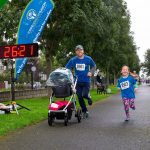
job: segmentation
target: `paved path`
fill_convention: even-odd
[[[141,86],[137,94],[136,105],[136,111],[131,111],[131,120],[128,122],[124,122],[124,114],[122,102],[120,100],[120,95],[115,95],[105,101],[98,103],[90,108],[90,116],[87,120],[82,120],[82,123],[78,124],[74,116],[73,117],[69,125],[66,128],[62,123],[58,122],[52,127],[48,127],[47,120],[39,124],[28,127],[0,140],[0,150],[62,150],[150,150],[150,87],[146,86]]]

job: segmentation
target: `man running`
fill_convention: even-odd
[[[91,105],[92,105],[92,100],[89,93],[90,89],[90,78],[94,73],[95,67],[96,69],[96,65],[95,63],[91,57],[84,54],[84,49],[82,45],[77,45],[75,48],[75,50],[76,56],[75,56],[69,60],[70,61],[66,64],[66,68],[70,69],[74,69],[75,73],[75,75],[77,78],[76,92],[78,97],[79,103],[82,109],[84,119],[88,117],[88,111],[85,103],[84,98],[88,100],[88,104]]]

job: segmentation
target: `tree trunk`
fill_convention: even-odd
[[[95,77],[93,75],[91,78],[91,88],[94,89],[95,87]]]
[[[110,76],[109,72],[109,68],[110,64],[108,63],[106,70],[106,82],[107,86],[110,84],[109,79],[109,74]]]
[[[49,76],[49,75],[52,70],[52,60],[50,54],[49,57],[46,57],[46,65],[47,65],[46,69],[47,67],[46,72],[48,78]],[[48,97],[50,97],[52,93],[52,91],[50,87],[48,87]],[[47,55],[46,54],[46,56],[47,56]]]
[[[117,83],[116,73],[114,73],[114,85],[118,84]]]
[[[49,75],[52,71],[52,57],[53,57],[51,52],[53,48],[53,46],[52,42],[49,42],[48,44],[47,42],[45,54],[46,64],[46,72],[48,78],[49,76]],[[52,94],[52,90],[49,86],[48,88],[48,96],[49,98]]]
[[[47,70],[46,68],[46,74],[49,75],[49,74],[52,70],[52,56],[53,58],[52,53],[54,47],[53,46],[53,42],[52,41],[48,43],[47,42],[45,54],[46,63],[47,67],[46,66]]]
[[[49,75],[52,70],[52,60],[50,55],[48,58],[46,56],[46,71],[47,77]]]

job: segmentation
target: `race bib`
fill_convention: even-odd
[[[129,81],[125,81],[125,82],[120,83],[122,91],[123,90],[129,88]]]
[[[76,64],[76,70],[81,71],[85,71],[85,64]]]

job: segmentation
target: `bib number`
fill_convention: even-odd
[[[129,81],[125,81],[125,82],[120,83],[122,91],[123,90],[129,88]]]
[[[85,71],[85,64],[76,64],[76,70],[81,71]]]

